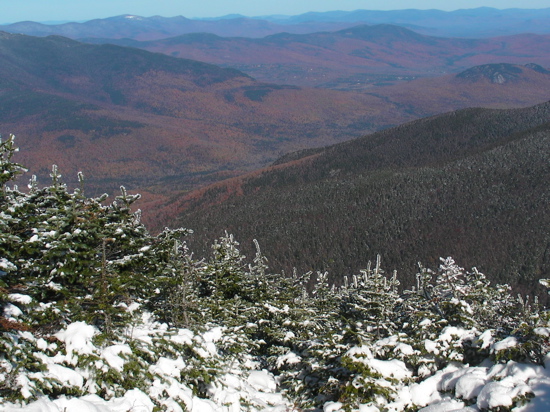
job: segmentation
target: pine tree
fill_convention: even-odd
[[[107,194],[92,199],[83,195],[83,175],[79,173],[80,187],[71,192],[63,182],[56,166],[52,167],[50,185],[40,188],[34,176],[31,180],[28,194],[7,186],[8,181],[24,169],[10,160],[16,150],[12,138],[0,146],[0,160],[4,173],[0,211],[1,240],[0,245],[0,280],[5,294],[18,289],[32,298],[35,307],[26,308],[23,320],[47,333],[52,333],[70,322],[83,320],[95,325],[108,335],[114,335],[115,330],[124,327],[131,321],[132,315],[128,308],[131,302],[139,303],[152,296],[165,275],[175,271],[173,261],[167,257],[174,247],[171,239],[184,234],[184,230],[173,232],[168,242],[166,234],[157,238],[150,235],[139,219],[139,213],[132,213],[131,206],[140,196],[130,194],[121,186],[121,194],[109,205],[105,204]]]
[[[5,141],[0,138],[0,313],[6,302],[6,287],[9,287],[8,275],[18,269],[15,263],[15,256],[11,251],[19,246],[21,239],[14,227],[18,226],[20,222],[19,218],[13,215],[11,211],[21,202],[24,201],[24,196],[15,188],[11,190],[6,184],[25,171],[22,165],[13,162],[12,157],[18,150],[14,144],[15,136],[11,135]]]
[[[361,271],[360,276],[353,276],[351,281],[343,292],[343,303],[341,309],[341,314],[347,321],[350,327],[350,332],[357,335],[357,344],[361,344],[388,336],[396,332],[397,327],[393,319],[394,308],[400,301],[398,290],[399,283],[396,272],[389,280],[384,274],[381,264],[381,258],[378,254],[375,268],[371,270],[371,263],[369,262],[367,269]]]
[[[181,327],[192,327],[204,320],[200,312],[199,293],[198,289],[199,275],[202,263],[194,260],[183,238],[193,232],[187,229],[170,229],[166,228],[163,232],[156,236],[150,247],[144,252],[144,259],[150,266],[149,271],[156,275],[146,281],[153,286],[146,307],[155,314],[161,322],[165,322],[172,326]]]

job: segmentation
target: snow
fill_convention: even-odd
[[[443,400],[445,401],[435,403],[427,407],[420,409],[419,412],[456,412],[460,410],[465,412],[464,407],[465,406],[463,402],[452,400]]]
[[[527,405],[515,408],[514,409],[515,412],[541,412],[550,411],[550,375],[546,369],[546,375],[532,379],[529,383],[532,391],[535,396]]]
[[[124,411],[147,412],[152,412],[154,407],[153,403],[147,395],[136,389],[128,391],[123,397],[117,398],[110,401],[106,401],[95,395],[90,395],[79,398],[68,398],[63,396],[53,401],[43,398],[24,407],[18,407],[14,405],[8,405],[4,411],[9,412],[63,412],[67,411],[90,412],[120,412]]]
[[[457,380],[455,386],[455,393],[458,398],[465,399],[469,400],[478,397],[481,391],[487,383],[486,368],[470,368],[461,376]]]
[[[132,352],[128,345],[112,345],[102,350],[101,357],[106,360],[110,367],[120,372],[123,371],[125,360],[118,355],[123,354],[131,354]]]
[[[278,357],[277,360],[277,367],[280,368],[285,364],[291,365],[292,364],[296,364],[298,363],[302,360],[300,356],[296,355],[296,353],[290,351],[284,355]]]
[[[504,339],[503,340],[492,345],[492,349],[494,352],[498,352],[504,350],[517,346],[518,343],[516,338],[512,336],[511,336]]]
[[[187,329],[179,329],[176,335],[171,336],[171,340],[176,343],[192,345],[193,341],[194,334],[191,330]]]
[[[343,406],[343,404],[339,402],[328,402],[324,405],[323,409],[323,412],[335,412],[340,411]]]
[[[10,294],[9,293],[8,297],[10,301],[19,303],[24,304],[29,304],[32,302],[32,298],[30,296],[26,295],[25,295],[14,293]]]
[[[409,356],[415,354],[414,348],[408,344],[399,341],[399,336],[393,334],[392,336],[378,340],[375,345],[378,350],[385,347],[389,347],[393,348],[393,353],[398,353]]]
[[[67,360],[74,365],[77,361],[77,356],[72,356],[70,355],[83,354],[92,354],[95,348],[91,341],[93,337],[97,332],[97,331],[94,327],[83,322],[76,322],[69,325],[66,329],[59,332],[55,335],[59,340],[65,343],[67,352]]]
[[[422,407],[441,400],[442,396],[438,390],[442,378],[446,373],[453,372],[458,369],[455,365],[451,365],[438,372],[434,375],[418,383],[411,385],[410,392],[411,402],[415,405]]]
[[[267,370],[253,370],[247,371],[241,368],[252,363],[246,361],[247,356],[241,356],[242,366],[237,369],[233,366],[224,374],[207,386],[208,399],[199,397],[179,379],[188,364],[180,354],[173,357],[160,356],[157,361],[149,366],[148,373],[155,377],[146,393],[137,389],[128,390],[121,396],[114,396],[110,399],[103,399],[96,395],[89,395],[71,398],[62,396],[54,400],[43,398],[25,405],[3,404],[0,409],[11,411],[64,411],[95,412],[152,411],[156,402],[168,411],[221,412],[237,412],[243,410],[245,404],[253,406],[251,411],[282,412],[290,410],[290,404],[279,390],[275,377]],[[109,369],[121,372],[128,357],[132,356],[132,346],[122,343],[99,348],[91,344],[97,330],[83,322],[74,322],[55,335],[65,346],[66,354],[59,350],[55,350],[55,343],[49,344],[42,338],[35,339],[36,345],[44,351],[51,349],[54,356],[49,356],[43,352],[35,354],[47,367],[47,371],[28,375],[20,375],[18,379],[22,394],[26,399],[31,397],[36,380],[47,378],[54,379],[64,386],[74,388],[78,391],[83,391],[94,386],[94,381],[90,379],[90,371],[73,366],[80,355],[98,357],[92,364],[105,372]],[[193,349],[196,353],[207,352],[213,357],[217,356],[217,342],[222,341],[224,336],[224,328],[213,327],[201,334],[195,335],[189,329],[167,330],[166,325],[152,322],[148,316],[143,317],[148,321],[132,330],[132,336],[145,345],[155,345],[153,340],[162,337],[177,344],[194,345]],[[33,339],[32,333],[20,332],[26,339]],[[212,353],[203,349],[213,347]]]
[[[60,409],[53,402],[46,398],[43,398],[39,400],[28,405],[24,407],[20,407],[13,405],[8,405],[2,410],[5,412],[56,412],[60,412]],[[90,409],[79,409],[79,412],[90,412]],[[98,410],[93,410],[95,412]]]
[[[485,409],[496,408],[500,406],[512,406],[514,397],[529,392],[528,388],[524,385],[516,386],[516,383],[514,379],[506,378],[501,381],[490,382],[482,388],[477,398],[476,405],[481,409]]]
[[[453,340],[455,338],[463,339],[471,335],[471,331],[462,328],[458,328],[453,326],[449,326],[445,328],[444,328],[442,332],[439,337],[439,340],[449,342]]]
[[[294,411],[292,404],[281,391],[276,377],[243,354],[205,388],[207,397],[199,397],[180,379],[192,360],[177,352],[160,356],[146,369],[153,378],[147,390],[132,389],[116,396],[114,392],[102,399],[91,390],[95,384],[88,369],[78,367],[78,357],[90,355],[96,357],[94,364],[99,370],[123,372],[125,363],[133,356],[133,347],[123,341],[101,348],[91,342],[98,331],[84,322],[74,322],[56,334],[61,343],[50,343],[27,332],[19,332],[20,339],[33,340],[38,351],[34,356],[45,365],[44,371],[17,377],[23,398],[30,399],[38,381],[49,378],[68,388],[73,388],[89,395],[77,397],[62,396],[57,399],[42,398],[26,405],[2,404],[0,408],[8,412],[63,411],[94,412],[153,411],[156,404],[166,411],[223,412],[238,412],[242,410],[273,412]],[[363,364],[379,375],[377,384],[391,386],[396,390],[393,399],[381,400],[378,407],[372,403],[358,406],[355,411],[366,412],[418,410],[422,412],[479,412],[483,410],[509,407],[516,405],[518,397],[534,394],[535,398],[526,404],[513,407],[514,412],[545,412],[550,410],[550,354],[545,357],[545,366],[510,361],[494,364],[487,360],[477,367],[454,362],[412,383],[413,373],[402,360],[394,359],[378,359],[376,354],[388,348],[404,357],[417,353],[411,346],[400,341],[400,337],[396,335],[377,341],[371,348],[365,345],[352,347],[344,354],[354,362]],[[205,354],[214,359],[219,356],[219,345],[227,341],[226,329],[221,327],[208,328],[202,333],[195,333],[188,329],[169,329],[167,325],[154,322],[148,314],[144,314],[143,323],[131,329],[131,337],[145,349],[160,339],[190,348],[197,354]],[[437,340],[424,340],[424,346],[440,350],[451,342],[472,335],[472,331],[448,328],[443,330]],[[515,346],[513,339],[505,339],[495,344],[491,333],[485,332],[472,341],[490,345],[493,351]],[[291,365],[303,360],[295,352],[289,351],[275,359],[278,366]],[[325,402],[322,412],[336,412],[344,410],[342,402]]]
[[[397,353],[400,353],[404,355],[412,355],[414,354],[414,350],[413,347],[407,344],[403,343],[398,343],[395,347],[394,351]]]
[[[540,336],[542,336],[548,338],[550,337],[550,328],[543,327],[539,327],[534,329],[534,333]]]
[[[550,370],[539,365],[523,364],[511,361],[505,364],[497,364],[489,367],[481,366],[469,367],[465,365],[452,364],[425,380],[410,387],[410,394],[412,403],[418,406],[426,406],[418,411],[424,412],[467,411],[477,412],[491,408],[508,407],[512,406],[518,397],[532,393],[536,397],[524,406],[518,406],[512,409],[516,412],[545,412],[550,410]],[[475,405],[465,408],[462,402],[446,397],[442,394],[453,392],[456,398],[467,400],[475,400]]]
[[[185,362],[181,356],[176,359],[170,359],[165,357],[161,357],[156,364],[150,367],[150,372],[164,375],[172,377],[178,377],[185,366]]]
[[[69,386],[73,386],[78,388],[82,388],[84,381],[82,375],[78,373],[74,370],[57,364],[48,364],[48,370],[46,374]]]
[[[17,270],[16,266],[5,258],[0,258],[0,270],[7,271]]]
[[[439,349],[436,347],[438,346],[436,342],[428,339],[427,338],[424,342],[424,345],[427,352],[432,353],[436,355],[439,354]]]
[[[269,392],[273,392],[276,390],[277,386],[273,376],[263,369],[262,371],[254,371],[250,372],[249,377],[248,375],[247,381],[253,388],[259,391]]]
[[[14,318],[16,318],[22,315],[24,313],[18,307],[10,303],[8,303],[4,306],[3,313],[4,311],[4,316],[9,319]]]
[[[389,360],[384,360],[372,359],[367,363],[372,369],[379,373],[386,378],[393,378],[401,380],[405,379],[412,376],[412,372],[408,369],[403,361],[395,359]]]
[[[494,342],[494,339],[492,335],[492,331],[490,329],[485,331],[476,339],[477,344],[481,343],[480,347],[483,349],[490,347]]]
[[[124,411],[147,412],[153,411],[154,405],[150,398],[146,394],[141,391],[137,389],[132,389],[127,392],[122,398],[117,398],[111,401],[112,406],[110,408],[111,410],[116,411]]]
[[[203,334],[203,339],[207,342],[216,342],[220,340],[222,338],[223,334],[223,328],[221,327],[216,327],[212,329]]]

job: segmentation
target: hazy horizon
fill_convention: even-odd
[[[148,0],[101,0],[78,2],[67,0],[54,0],[47,2],[40,0],[27,0],[24,4],[0,0],[2,7],[2,15],[0,24],[8,24],[23,21],[32,21],[48,23],[70,21],[83,21],[129,14],[147,17],[158,15],[165,17],[182,16],[189,18],[205,18],[220,17],[232,14],[239,14],[250,17],[274,15],[297,15],[309,12],[322,12],[339,10],[348,11],[361,9],[368,10],[436,9],[446,11],[484,7],[503,9],[513,8],[532,9],[549,8],[548,0],[524,0],[519,7],[516,0],[456,0],[448,1],[443,4],[440,0],[375,0],[371,1],[361,0],[319,0],[315,2],[309,1],[283,0],[258,2],[254,0],[239,0],[235,2],[229,2],[225,0],[204,0],[200,2],[182,2],[175,0],[156,1]]]

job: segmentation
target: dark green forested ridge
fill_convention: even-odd
[[[402,282],[410,286],[417,261],[436,263],[439,256],[451,255],[468,265],[476,265],[495,281],[510,283],[519,290],[532,293],[536,280],[550,274],[550,188],[550,103],[523,109],[507,110],[468,109],[417,121],[352,141],[332,146],[300,159],[289,157],[289,162],[242,179],[239,183],[243,196],[234,195],[221,202],[215,199],[226,191],[222,185],[217,185],[196,200],[191,200],[180,221],[198,231],[190,246],[199,252],[208,239],[218,236],[221,226],[233,233],[246,245],[256,237],[264,247],[272,265],[289,271],[295,266],[302,270],[328,270],[336,277],[355,272],[370,255],[380,253],[386,263],[403,274]]]
[[[313,153],[325,153],[324,157],[316,162],[315,169],[320,169],[316,176],[325,177],[322,173],[335,168],[357,172],[393,167],[417,167],[444,163],[491,147],[519,137],[525,131],[550,122],[550,102],[526,108],[502,110],[475,108],[469,108],[418,120],[376,133],[322,149],[312,149]],[[291,160],[296,160],[301,154],[288,154]],[[279,164],[285,163],[285,156],[274,163]],[[311,151],[303,151],[302,157],[311,155]]]

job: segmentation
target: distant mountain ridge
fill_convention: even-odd
[[[461,9],[453,11],[429,10],[417,10],[413,9],[384,11],[378,10],[334,11],[322,12],[311,12],[295,16],[269,16],[263,17],[268,21],[283,24],[295,24],[309,22],[347,22],[351,25],[362,23],[371,25],[382,24],[389,24],[400,25],[424,34],[447,37],[464,37],[468,38],[501,36],[525,33],[532,33],[545,34],[549,33],[548,22],[550,18],[550,8],[538,9],[522,9],[518,8],[500,9],[485,7],[470,9]]]
[[[182,16],[168,17],[155,16],[149,17],[130,15],[116,16],[104,19],[96,19],[81,23],[45,24],[30,22],[21,22],[0,26],[0,30],[39,36],[57,34],[73,38],[94,37],[122,38],[126,37],[142,40],[158,39],[196,32],[206,32],[224,36],[262,37],[280,32],[298,33],[311,33],[321,31],[342,29],[360,24],[397,24],[425,34],[448,37],[491,37],[526,33],[550,34],[550,9],[510,9],[478,8],[458,10],[449,12],[437,10],[405,10],[383,11],[368,10],[317,12],[312,12],[294,16],[272,16],[248,17],[232,15],[209,19],[188,19]]]
[[[115,39],[124,38],[129,38],[137,40],[150,40],[167,38],[184,34],[204,32],[225,36],[264,37],[264,36],[288,30],[288,26],[256,19],[241,17],[211,20],[188,19],[182,16],[168,17],[155,16],[149,17],[130,15],[121,15],[103,19],[95,19],[81,23],[45,24],[27,21],[4,25],[0,25],[0,30],[4,31],[41,37],[51,35],[60,35],[75,39],[89,37],[111,38]],[[308,24],[296,27],[294,31],[298,33],[346,27],[348,24],[334,23],[321,23],[310,29]]]
[[[492,83],[501,84],[518,81],[523,71],[523,69],[515,65],[500,63],[502,64],[492,64],[477,66],[460,73],[456,76],[458,79],[462,79],[477,82],[484,80],[488,80]],[[550,74],[550,72],[539,65],[534,64],[530,64],[525,66],[539,73]]]
[[[112,190],[122,183],[133,188],[155,186],[162,191],[178,191],[265,165],[281,154],[303,146],[320,146],[351,138],[372,127],[373,118],[365,119],[371,105],[382,99],[325,90],[316,90],[260,83],[241,72],[213,65],[115,45],[89,45],[58,36],[42,38],[0,32],[0,123],[3,133],[17,133],[23,163],[29,165],[34,173],[47,178],[49,165],[57,163],[70,183],[74,183],[78,169],[87,172],[87,185],[99,190]],[[379,117],[381,125],[388,121]]]

